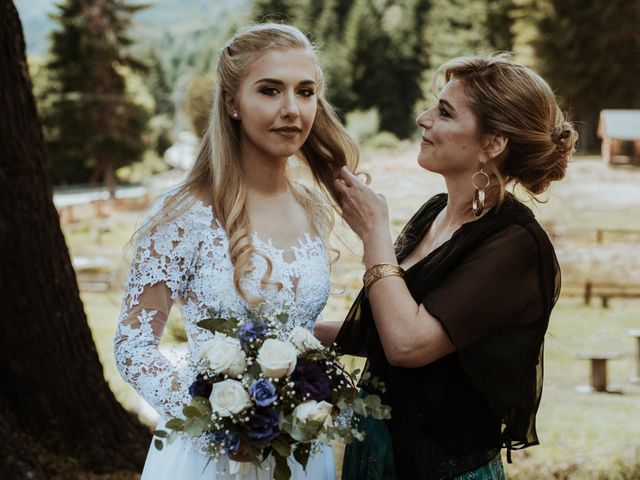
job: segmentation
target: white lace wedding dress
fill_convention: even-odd
[[[188,354],[193,358],[198,357],[204,343],[212,338],[212,334],[196,325],[199,320],[209,317],[209,309],[242,315],[248,305],[234,288],[226,233],[213,216],[211,208],[196,200],[189,210],[175,219],[161,225],[137,241],[114,342],[115,358],[121,375],[161,416],[160,429],[168,416],[181,416],[182,406],[190,402],[188,388],[195,378],[188,366],[178,368],[159,352],[158,347],[171,306],[175,303],[181,311],[188,340]],[[266,299],[263,306],[268,311],[288,311],[289,319],[282,331],[284,337],[295,325],[311,329],[327,300],[329,293],[329,271],[326,253],[320,239],[306,233],[289,251],[281,250],[254,234],[252,240],[256,249],[270,258],[273,264],[272,279],[282,283],[281,290],[272,285],[261,290],[260,281],[268,265],[261,255],[253,255],[254,271],[243,280],[243,287],[252,294]],[[202,443],[181,437],[159,452],[152,444],[149,450],[141,480],[224,480],[268,480],[273,476],[273,462],[267,461],[260,468],[223,459],[208,463],[208,458],[201,453]],[[293,479],[335,480],[333,453],[330,447],[322,447],[308,462],[306,472],[292,457],[289,461]],[[149,216],[158,212],[167,196],[157,200]]]

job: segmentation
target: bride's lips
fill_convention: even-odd
[[[286,126],[284,127],[280,127],[272,129],[272,131],[281,135],[287,138],[293,138],[297,135],[302,131],[300,127],[294,126]]]
[[[426,137],[421,137],[420,145],[433,145],[433,143],[425,138]]]

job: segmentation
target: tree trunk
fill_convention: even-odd
[[[0,478],[49,478],[57,473],[51,458],[97,472],[139,469],[143,464],[149,440],[149,431],[120,406],[107,385],[85,316],[69,254],[52,199],[52,192],[47,172],[43,138],[29,79],[22,30],[16,9],[11,0],[0,0],[0,182],[0,366],[2,378],[0,384]]]
[[[111,199],[114,199],[116,195],[117,179],[114,166],[112,162],[106,159],[105,165],[103,181],[106,188],[109,193]]]

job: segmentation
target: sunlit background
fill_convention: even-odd
[[[514,463],[505,467],[510,479],[640,479],[640,110],[640,3],[628,0],[202,0],[159,0],[137,8],[133,2],[73,0],[16,0],[27,42],[29,66],[47,143],[54,196],[78,278],[84,305],[109,384],[121,403],[151,425],[155,414],[118,375],[112,356],[112,341],[128,266],[127,244],[139,219],[154,197],[184,179],[207,123],[214,84],[213,70],[220,46],[239,27],[261,19],[284,20],[303,29],[317,45],[327,81],[327,96],[339,109],[342,119],[363,148],[363,169],[372,175],[372,186],[388,198],[395,232],[428,197],[445,189],[440,178],[420,170],[415,161],[418,148],[414,116],[430,104],[433,72],[444,60],[463,54],[513,51],[516,59],[541,72],[557,93],[561,105],[580,129],[580,150],[563,181],[553,186],[538,203],[526,198],[554,242],[563,272],[563,294],[551,320],[546,345],[545,383],[538,428],[541,445],[513,454]],[[353,235],[339,221],[333,243],[342,253],[332,272],[332,295],[323,317],[341,320],[361,285],[361,250]],[[171,358],[179,356],[186,338],[175,311],[162,341],[163,352]],[[584,393],[596,386],[602,390],[602,366],[606,369],[606,392]]]

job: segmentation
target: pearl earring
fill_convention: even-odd
[[[232,114],[232,118],[235,120],[239,120],[239,118],[240,118],[238,113],[236,112],[235,112]]]

